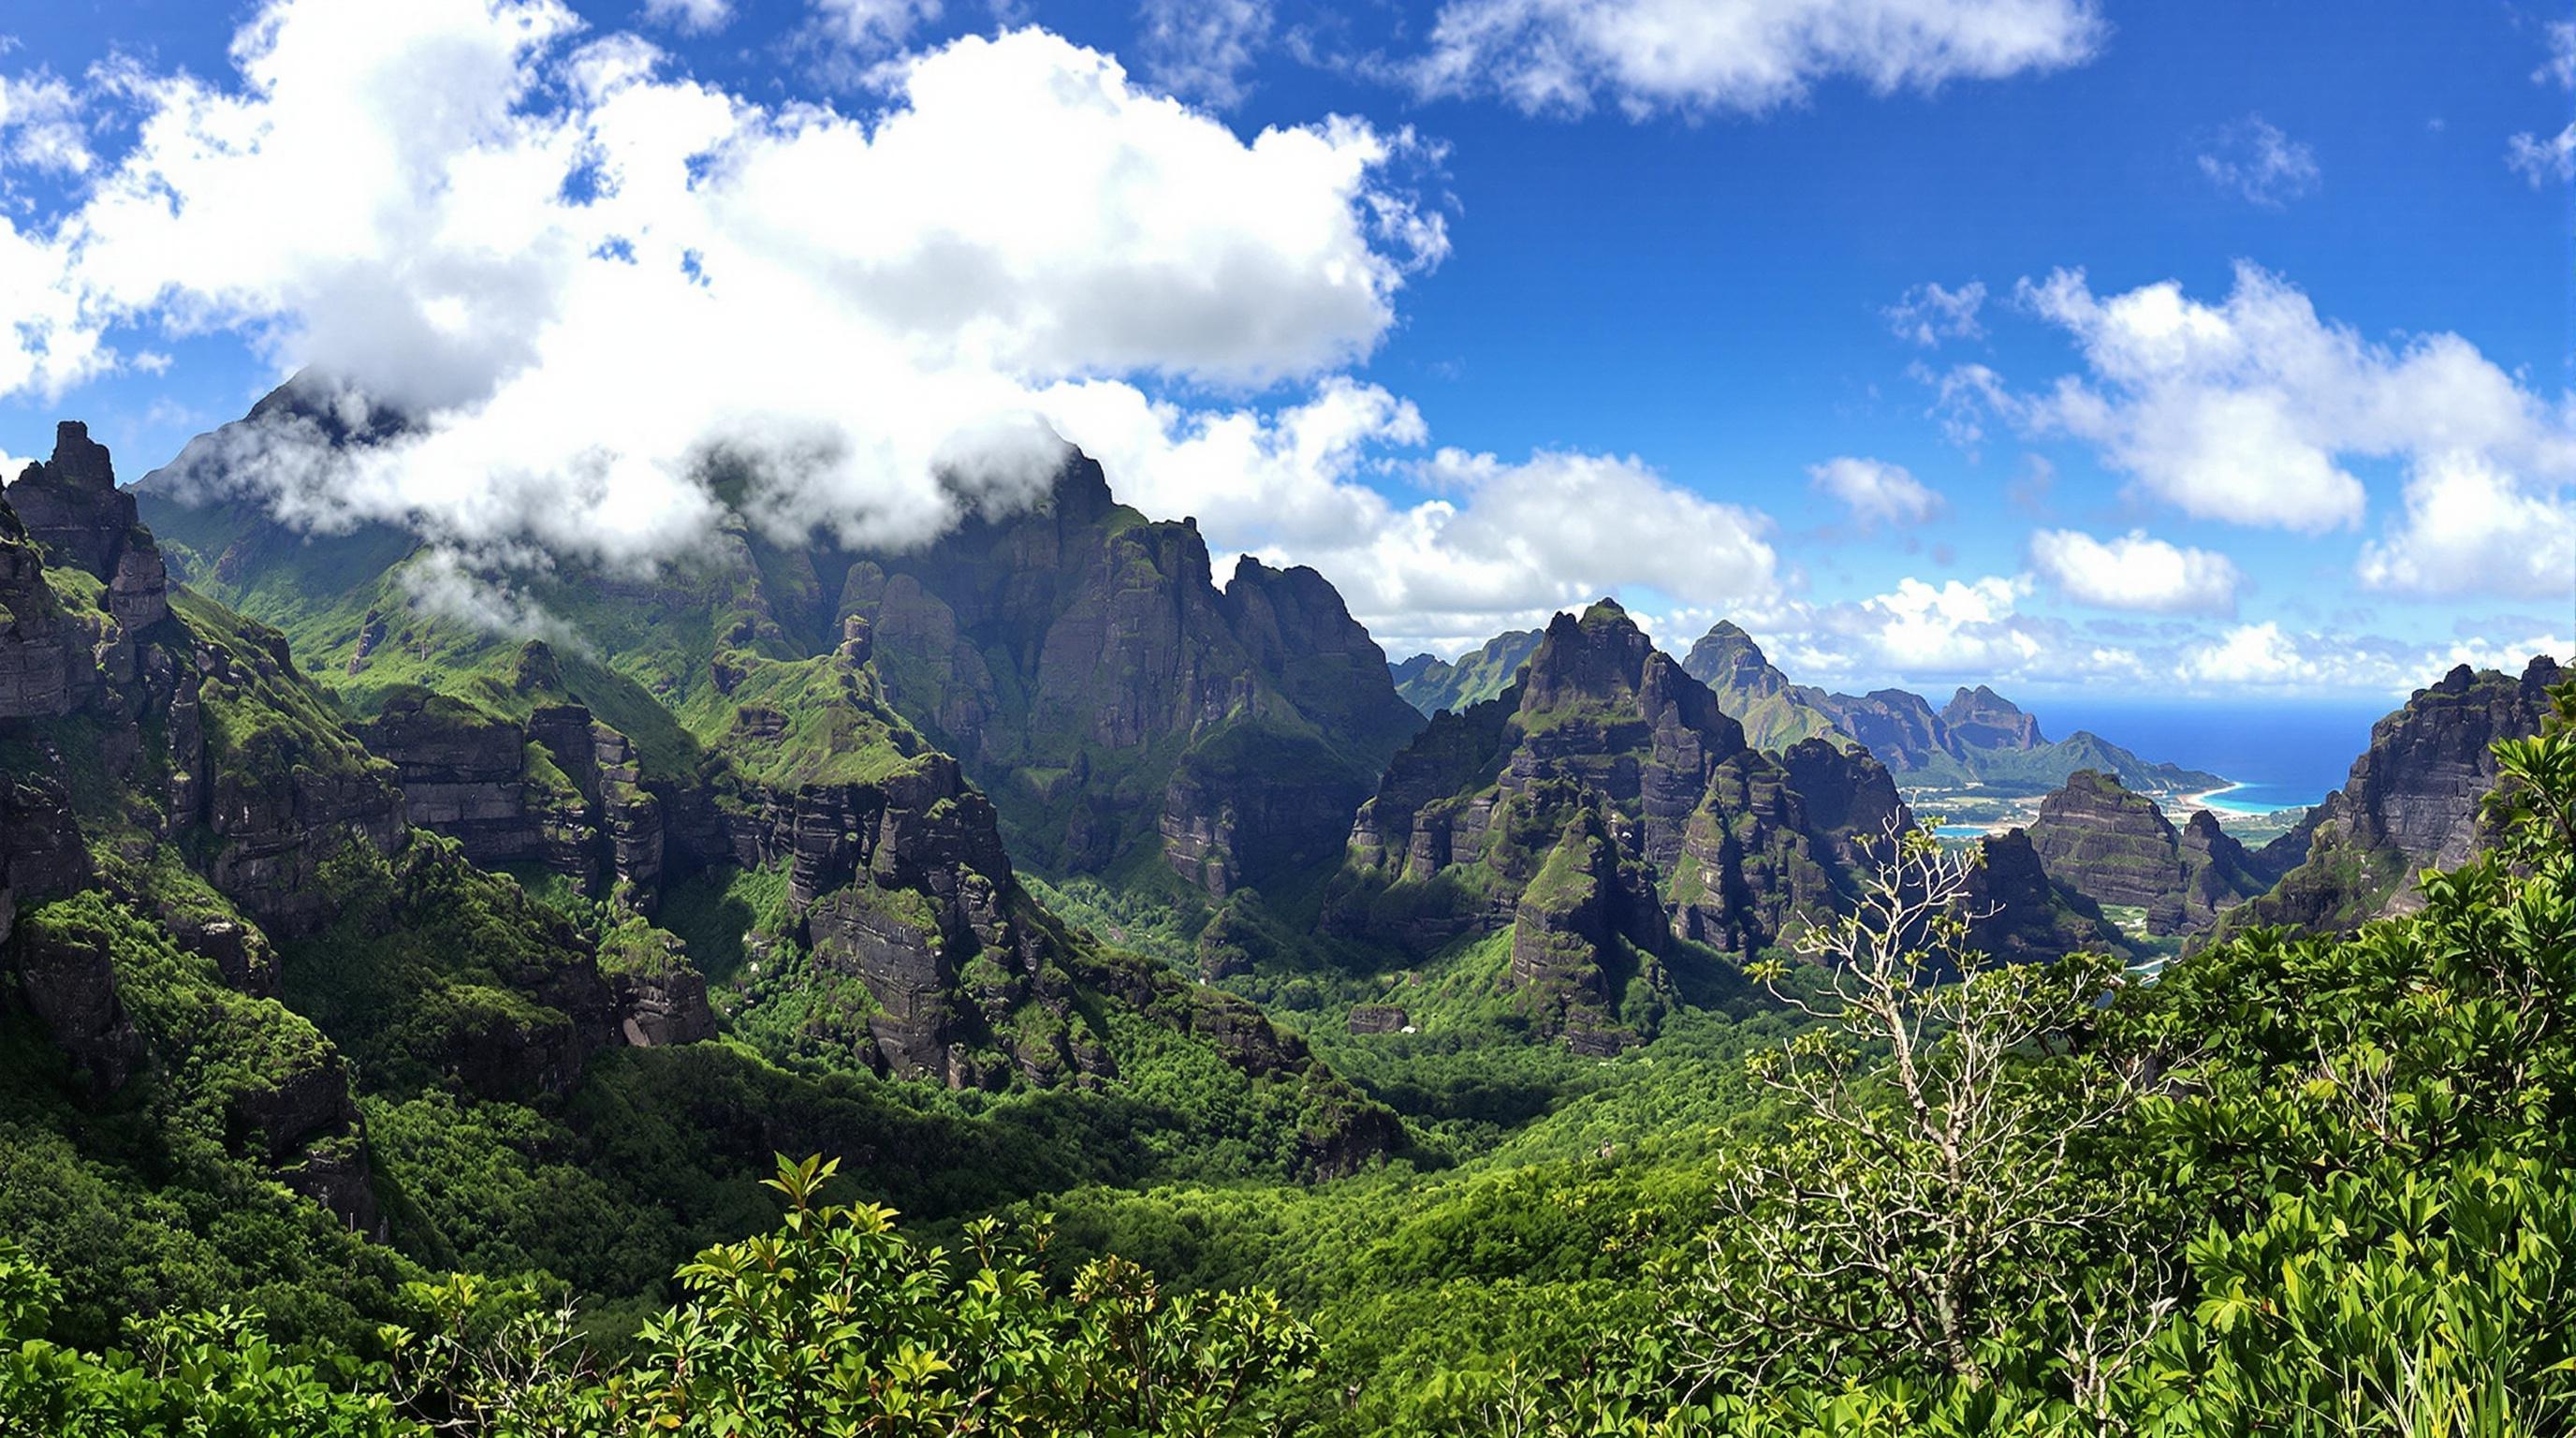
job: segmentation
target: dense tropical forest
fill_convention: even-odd
[[[2058,742],[1986,689],[1885,737],[1889,704],[1789,685],[1732,625],[1677,662],[1607,600],[1446,675],[1394,670],[1319,575],[1246,562],[1218,589],[1195,531],[1123,507],[1077,455],[1046,500],[903,555],[786,549],[737,524],[705,567],[648,585],[569,573],[543,599],[580,629],[535,640],[422,607],[405,575],[435,558],[397,534],[292,535],[190,462],[119,489],[103,449],[70,424],[0,511],[0,1431],[75,1434],[2552,1434],[2576,1424],[2576,683],[2458,670],[2383,720],[2349,787],[2260,850],[2157,803],[2158,767],[2088,734]],[[1938,836],[1898,774],[2030,784],[2037,821],[1965,842]],[[315,425],[292,386],[244,423]],[[1396,683],[1448,685],[1419,712]]]

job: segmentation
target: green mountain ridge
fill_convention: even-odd
[[[2347,789],[2285,844],[2251,855],[2199,820],[2179,829],[2105,767],[2072,774],[2032,826],[1956,847],[1915,831],[1884,752],[1974,759],[1998,786],[2112,749],[2085,733],[2055,744],[1996,694],[1835,696],[1836,721],[1752,651],[1705,685],[1605,600],[1470,668],[1500,689],[1423,722],[1321,576],[1248,563],[1218,589],[1194,528],[1136,515],[1078,458],[1038,503],[902,556],[783,546],[736,520],[666,574],[477,574],[391,530],[306,535],[182,472],[121,492],[103,450],[67,424],[52,457],[0,493],[0,1428],[36,1432],[770,1432],[811,1411],[901,1428],[1213,1434],[2296,1431],[2400,1432],[2344,1398],[2393,1385],[2519,1438],[2570,1419],[2565,1047],[2576,864],[2554,838],[2576,810],[2576,703],[2555,667],[2447,677],[2380,724]],[[2144,982],[2128,913],[2195,946]],[[1955,1271],[1948,1328],[1917,1303],[1919,1273]],[[460,576],[486,586],[484,623],[446,605]],[[326,428],[289,390],[267,419]]]
[[[1145,878],[1157,867],[1209,897],[1337,856],[1352,811],[1419,719],[1394,692],[1380,651],[1311,569],[1273,570],[1247,557],[1221,590],[1193,526],[1152,521],[1113,500],[1097,465],[1074,453],[1035,508],[1000,516],[975,515],[929,548],[896,555],[778,544],[732,513],[690,562],[644,581],[567,563],[535,577],[485,577],[536,621],[596,715],[630,737],[648,773],[685,775],[732,726],[735,686],[761,662],[809,660],[831,650],[855,616],[876,634],[884,696],[927,740],[958,757],[993,801],[1014,854],[1044,873]],[[191,582],[280,628],[362,715],[396,684],[421,684],[511,713],[516,641],[425,603],[439,558],[380,527],[307,537],[267,516],[246,465],[271,431],[300,443],[359,443],[394,420],[350,433],[301,377],[144,480],[137,490]]]
[[[1427,719],[1443,710],[1461,711],[1479,702],[1501,696],[1543,639],[1542,630],[1507,631],[1453,662],[1420,653],[1392,666],[1391,673],[1398,693]]]
[[[65,1331],[105,1339],[114,1311],[275,1292],[269,1311],[294,1333],[348,1344],[398,1307],[395,1289],[431,1268],[544,1269],[596,1302],[650,1301],[689,1251],[736,1229],[743,1202],[696,1196],[712,1175],[748,1171],[771,1143],[877,1154],[860,1191],[950,1214],[1084,1177],[1141,1176],[1179,1151],[1193,1166],[1306,1178],[1354,1169],[1404,1141],[1396,1122],[1250,1007],[1063,927],[1015,883],[989,804],[881,698],[862,621],[830,655],[751,663],[729,724],[688,775],[646,771],[621,733],[583,708],[591,669],[560,670],[543,644],[463,646],[462,698],[394,681],[360,720],[301,670],[284,635],[164,579],[156,540],[80,425],[65,424],[54,454],[0,493],[0,955],[0,1125],[16,1158],[0,1168],[0,1226],[85,1293]],[[663,796],[716,817],[733,861],[643,854]],[[474,858],[533,810],[539,847],[499,873]],[[1155,1152],[1101,1146],[1096,1136],[1137,1123],[1178,1135]]]

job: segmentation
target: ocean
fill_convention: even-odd
[[[2374,721],[2399,706],[2395,700],[2246,702],[2146,701],[2070,696],[2029,705],[2047,738],[2061,739],[2082,728],[2129,749],[2148,762],[2169,762],[2222,775],[2239,786],[2206,800],[2213,808],[2252,813],[2313,805],[2344,785],[2351,765],[2366,749]]]

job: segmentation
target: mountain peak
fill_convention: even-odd
[[[1961,686],[1941,712],[1940,718],[1962,742],[1972,747],[2025,750],[2037,748],[2046,742],[2035,719],[1982,683],[1972,689]]]
[[[115,486],[111,457],[107,447],[91,439],[84,421],[66,420],[58,422],[56,442],[46,470],[64,483],[96,489],[112,490]]]
[[[1642,686],[1650,655],[1659,657],[1648,637],[1614,601],[1605,599],[1588,607],[1579,618],[1569,612],[1559,612],[1551,621],[1524,674],[1523,712],[1540,712],[1581,700],[1618,700],[1634,696]]]
[[[1077,448],[1068,446],[1064,463],[1050,482],[1048,493],[1051,508],[1061,520],[1076,524],[1089,524],[1106,515],[1117,506],[1104,472],[1099,463]]]
[[[1586,628],[1604,625],[1633,630],[1637,627],[1622,606],[1613,598],[1605,596],[1584,608],[1577,623]]]
[[[7,499],[27,533],[42,546],[50,561],[78,568],[105,582],[126,601],[118,611],[121,622],[150,623],[166,612],[164,567],[150,532],[138,523],[135,498],[117,487],[108,447],[91,440],[84,422],[60,421],[52,457],[44,463],[29,465],[6,490]]]
[[[1787,676],[1773,667],[1764,651],[1749,633],[1731,621],[1719,620],[1693,645],[1684,660],[1685,668],[1715,687],[1717,674],[1730,672],[1738,676],[1738,684],[1758,684],[1767,692],[1787,687]]]

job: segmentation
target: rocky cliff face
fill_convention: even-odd
[[[2027,830],[2015,829],[1980,839],[1980,863],[1971,876],[1968,910],[1981,916],[1972,926],[1969,943],[1977,950],[2007,963],[2054,959],[2081,950],[2118,954],[2130,947],[2091,899],[2049,877]]]
[[[1423,952],[1464,934],[1514,928],[1511,982],[1543,1025],[1582,1050],[1623,1044],[1637,1035],[1618,1018],[1626,989],[1657,983],[1655,954],[1685,940],[1745,954],[1778,940],[1789,915],[1809,905],[1831,905],[1850,890],[1854,842],[1903,812],[1889,777],[1877,763],[1817,740],[1778,760],[1750,747],[1707,688],[1655,648],[1617,605],[1604,600],[1581,615],[1559,614],[1513,687],[1500,697],[1438,718],[1396,758],[1352,828],[1349,860],[1328,907],[1327,922],[1346,934],[1384,937]]]
[[[1881,689],[1862,696],[1831,695],[1828,710],[1835,724],[1900,774],[1937,774],[1950,767],[1965,767],[1969,756],[1924,698],[1906,690]]]
[[[959,757],[994,800],[1014,850],[1057,872],[1102,872],[1142,850],[1157,850],[1176,873],[1214,896],[1332,856],[1384,762],[1420,723],[1390,682],[1382,653],[1319,574],[1242,559],[1224,590],[1215,586],[1206,547],[1191,522],[1153,523],[1114,502],[1097,464],[1075,454],[1036,510],[972,521],[923,553],[893,556],[809,556],[821,591],[837,596],[837,612],[869,618],[888,659],[882,666],[892,704]]]
[[[1972,688],[1960,687],[1939,715],[1954,738],[1967,748],[1995,750],[2031,750],[2045,742],[2035,718],[1982,684]]]
[[[4,500],[0,500],[0,720],[56,716],[69,712],[76,700],[72,688],[76,675],[85,679],[90,673],[87,639],[70,623],[45,576],[42,551]]]
[[[2045,798],[2028,837],[2050,877],[2098,904],[2144,908],[2149,932],[2161,935],[2206,930],[2220,912],[2263,889],[2252,858],[2206,809],[2194,812],[2185,829],[2178,832],[2153,799],[2127,791],[2110,775],[2086,769]]]
[[[55,456],[0,492],[0,677],[0,931],[19,998],[53,1037],[91,1098],[111,1096],[147,1070],[189,1068],[199,1048],[264,1032],[266,1078],[225,1099],[258,1160],[363,1228],[374,1225],[364,1140],[338,1050],[280,1005],[278,947],[347,923],[348,889],[334,869],[352,858],[422,873],[431,889],[461,860],[410,835],[402,769],[370,754],[290,657],[282,636],[167,585],[154,536],[135,521],[134,499],[116,488],[109,456],[76,424],[63,425]],[[539,1007],[455,1037],[454,1070],[477,1090],[525,1092],[568,1085],[586,1049],[615,1040],[620,1014],[587,949],[565,932],[538,963],[497,976]],[[422,743],[415,770],[425,806],[454,810],[464,832],[481,819],[468,784],[493,767],[486,735],[452,729]],[[651,996],[686,1030],[686,994]],[[227,1019],[172,1020],[173,1006],[223,1009]],[[126,989],[140,981],[152,1003],[138,1011]]]
[[[157,546],[114,479],[110,456],[76,423],[63,424],[52,459],[30,467],[0,495],[0,850],[0,942],[16,995],[63,1053],[81,1093],[107,1101],[148,1072],[192,1063],[190,1055],[263,1033],[270,1073],[225,1099],[252,1158],[365,1230],[377,1223],[346,1066],[272,999],[276,971],[263,926],[293,933],[313,926],[327,906],[312,881],[319,866],[350,843],[391,846],[401,826],[389,774],[323,721],[270,637],[210,609],[175,614]],[[211,1032],[170,1020],[171,996],[193,983],[220,986],[234,1015]],[[173,851],[188,856],[187,883],[141,881]],[[125,988],[143,982],[153,1001],[140,1023]]]
[[[89,438],[85,424],[67,420],[58,426],[54,453],[48,462],[30,465],[7,489],[8,501],[31,538],[45,553],[49,563],[81,570],[106,584],[106,610],[122,627],[138,631],[167,616],[165,567],[151,533],[137,522],[135,500],[116,486],[108,449]]]
[[[977,516],[940,545],[898,556],[778,542],[734,514],[689,559],[642,578],[565,565],[512,591],[576,641],[529,645],[424,608],[406,579],[422,558],[410,536],[386,529],[307,537],[265,515],[256,463],[276,445],[363,445],[402,426],[376,411],[357,421],[320,386],[297,380],[145,481],[147,511],[176,534],[183,572],[254,608],[273,605],[406,782],[408,817],[488,862],[553,869],[627,914],[653,915],[658,890],[707,868],[785,868],[792,911],[757,959],[831,1004],[805,1036],[862,1066],[962,1085],[1093,1083],[1113,1074],[1090,972],[1107,959],[1054,924],[1016,883],[1002,840],[1072,870],[1140,859],[1222,893],[1278,865],[1334,856],[1376,764],[1418,720],[1394,695],[1378,651],[1317,575],[1248,563],[1219,591],[1193,525],[1151,523],[1112,501],[1098,467],[1076,457],[1034,508]],[[606,967],[628,1042],[692,1037],[706,1028],[692,971],[674,971],[639,940]],[[1324,1146],[1355,1163],[1383,1110],[1356,1100]],[[717,493],[741,500],[755,477],[719,468]],[[1308,1086],[1340,1081],[1293,1064],[1281,1073]]]
[[[2340,931],[2388,914],[2410,911],[2421,903],[2416,878],[2422,869],[2455,867],[2477,854],[2487,840],[2478,809],[2498,777],[2490,747],[2497,739],[2535,734],[2550,706],[2549,692],[2568,678],[2556,661],[2541,655],[2518,676],[2460,666],[2374,725],[2369,747],[2353,766],[2346,786],[2313,811],[2300,828],[2255,859],[2257,867],[2295,856],[2298,860],[2273,890],[2239,912],[2238,921]]]
[[[201,834],[200,867],[217,890],[265,927],[292,933],[313,928],[328,904],[312,882],[320,865],[348,842],[389,849],[401,836],[400,798],[387,767],[370,759],[333,721],[293,667],[280,637],[207,606],[175,619],[154,537],[136,522],[133,498],[116,488],[108,454],[77,423],[65,423],[52,461],[31,467],[0,496],[0,516],[27,505],[42,523],[0,517],[0,576],[20,620],[0,633],[0,673],[46,675],[43,683],[19,686],[10,714],[31,761],[26,776],[94,772],[107,784],[139,790],[156,811],[152,824],[165,840]],[[71,575],[102,581],[93,591]]]
[[[549,647],[530,640],[517,664],[524,719],[451,695],[408,686],[387,692],[375,717],[357,729],[370,751],[394,764],[409,824],[456,839],[473,862],[487,866],[532,865],[561,875],[590,897],[619,896],[629,908],[649,914],[657,901],[670,837],[661,799],[644,784],[636,749],[625,736],[564,695]]]

